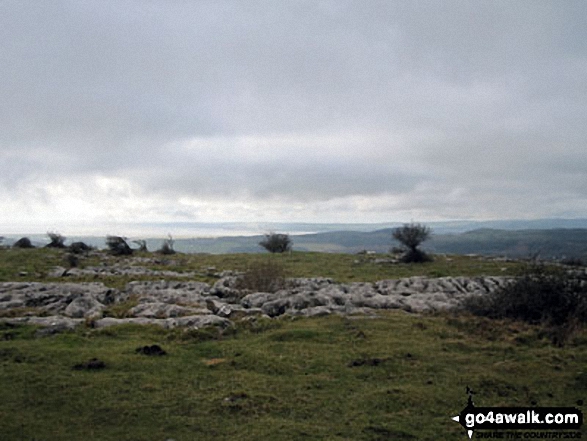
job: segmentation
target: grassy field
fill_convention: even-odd
[[[520,263],[498,261],[475,257],[453,255],[449,256],[436,256],[433,262],[419,265],[380,263],[378,261],[389,259],[389,255],[360,255],[329,253],[295,252],[281,255],[259,254],[229,254],[225,255],[181,254],[166,256],[149,253],[135,253],[136,257],[150,258],[151,262],[147,263],[134,261],[132,257],[113,257],[104,252],[80,258],[79,267],[98,266],[104,263],[108,265],[139,265],[158,270],[170,270],[178,272],[194,272],[198,274],[191,279],[213,283],[216,279],[211,274],[210,268],[215,272],[226,270],[244,271],[255,263],[270,260],[282,263],[288,277],[329,277],[340,283],[357,282],[374,282],[380,280],[416,276],[441,277],[450,276],[514,275],[520,268]],[[111,287],[122,288],[130,281],[137,280],[136,276],[72,277],[52,279],[46,275],[57,265],[68,267],[65,251],[47,249],[0,249],[0,281],[33,281],[84,282],[99,281]],[[140,276],[138,280],[157,280],[161,278],[157,276]]]
[[[37,337],[33,328],[4,326],[0,332],[0,425],[3,439],[12,440],[188,440],[203,439],[226,440],[286,440],[309,439],[355,440],[411,439],[416,440],[466,440],[462,427],[450,419],[466,405],[465,387],[473,388],[477,406],[578,406],[587,398],[587,334],[580,334],[565,348],[554,348],[536,327],[504,322],[497,323],[467,317],[421,316],[392,311],[375,319],[330,317],[292,320],[287,318],[240,324],[223,335],[214,330],[186,331],[127,326],[102,330],[83,329],[67,334]],[[168,355],[150,356],[135,353],[139,346],[159,344]],[[105,363],[105,369],[76,370],[72,367],[96,357]]]
[[[13,440],[294,440],[463,440],[468,438],[460,425],[451,420],[467,403],[466,386],[474,390],[476,406],[575,406],[583,410],[587,395],[587,331],[578,332],[563,348],[553,346],[542,328],[518,323],[447,314],[421,315],[393,311],[380,313],[376,318],[332,316],[308,319],[279,318],[240,322],[230,329],[174,330],[129,325],[99,330],[83,327],[68,333],[45,335],[33,327],[0,324],[0,439]],[[514,275],[521,265],[460,256],[437,257],[434,262],[422,265],[380,264],[373,260],[387,257],[308,253],[284,255],[181,255],[158,257],[144,265],[154,269],[198,272],[197,280],[214,281],[209,270],[244,270],[261,259],[281,260],[290,277],[330,277],[340,282],[367,281],[410,276]],[[58,250],[0,250],[0,281],[101,281],[122,288],[130,279],[120,276],[87,280],[71,278],[49,279],[46,274],[56,265],[64,265],[66,255]],[[80,260],[80,267],[119,262],[128,265],[128,259],[98,255]],[[136,352],[137,348],[155,344],[161,346],[168,355],[148,356]],[[73,369],[95,357],[105,364],[102,369]]]

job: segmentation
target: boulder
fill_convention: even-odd
[[[181,327],[200,328],[212,326],[218,326],[224,328],[226,328],[232,325],[231,321],[225,318],[220,317],[213,315],[194,315],[185,317],[173,318],[167,319],[167,327],[170,328]]]
[[[34,316],[28,317],[2,318],[1,317],[0,322],[12,324],[29,324],[44,327],[49,327],[59,331],[66,330],[71,330],[81,324],[85,320],[79,319],[74,319],[61,316],[56,316],[38,317]]]
[[[89,295],[75,298],[65,309],[64,315],[74,318],[98,318],[102,316],[102,310],[106,307],[93,297]]]

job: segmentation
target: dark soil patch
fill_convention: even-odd
[[[162,356],[167,354],[165,350],[164,350],[158,345],[152,345],[150,346],[145,346],[137,348],[136,351],[137,353],[149,356]]]
[[[104,369],[106,366],[104,362],[96,358],[93,358],[86,362],[77,364],[73,366],[74,371],[75,370],[97,370]]]
[[[349,367],[370,366],[377,366],[386,361],[386,359],[376,358],[359,358],[361,359],[356,359],[352,361],[348,364]]]

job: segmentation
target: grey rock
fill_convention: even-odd
[[[159,302],[144,302],[130,309],[129,314],[134,317],[157,318],[170,318],[198,314],[210,314],[209,310],[202,308],[198,308],[186,307],[174,304]]]
[[[63,313],[67,306],[78,297],[90,296],[96,299],[105,297],[110,290],[100,283],[36,283],[26,282],[22,283],[11,282],[7,283],[0,283],[0,297],[5,299],[8,294],[13,302],[21,307],[36,308],[52,313]]]
[[[125,292],[128,296],[137,296],[140,300],[145,299],[153,302],[172,303],[197,307],[204,307],[205,303],[206,297],[210,295],[210,285],[200,282],[171,282],[163,280],[162,281],[152,282],[147,281],[143,282],[131,282],[126,285]]]
[[[189,278],[193,277],[197,274],[193,272],[179,272],[168,270],[152,270],[152,269],[139,266],[132,266],[121,266],[111,267],[105,266],[78,268],[74,268],[67,270],[59,266],[54,268],[49,274],[52,277],[75,276],[93,276],[97,277],[114,276],[150,276],[176,278]]]
[[[167,328],[167,323],[166,319],[156,319],[140,317],[138,318],[127,318],[121,319],[109,317],[105,317],[95,321],[93,326],[96,328],[102,328],[119,325],[128,324],[151,325],[157,325],[162,327]]]
[[[275,293],[271,293],[259,292],[249,294],[243,297],[240,302],[243,306],[247,308],[258,307],[262,307],[265,303],[281,298],[289,296],[291,294],[287,291],[283,290]]]
[[[34,316],[30,317],[4,318],[0,319],[0,322],[15,324],[30,324],[45,327],[53,327],[54,329],[71,330],[85,321],[81,319],[74,319],[61,316],[57,316],[39,317]]]
[[[265,303],[261,306],[262,312],[270,317],[274,317],[282,315],[286,312],[290,305],[290,299],[286,298],[281,298],[274,300]]]
[[[194,316],[189,316],[172,319],[167,319],[167,327],[172,328],[180,326],[181,327],[200,328],[212,326],[218,326],[224,328],[226,328],[232,325],[231,321],[225,318],[220,317],[213,315],[192,315]]]
[[[458,307],[461,301],[468,296],[485,295],[509,283],[513,279],[502,277],[449,277],[437,278],[415,277],[366,283],[338,284],[327,278],[291,279],[287,281],[285,289],[272,293],[261,292],[249,293],[238,288],[239,274],[225,274],[212,286],[201,282],[161,280],[157,281],[131,282],[121,291],[110,289],[99,283],[46,283],[14,282],[0,283],[0,309],[33,308],[47,312],[77,318],[99,318],[105,305],[123,301],[131,296],[139,299],[139,304],[130,310],[131,319],[102,319],[97,321],[98,327],[121,323],[156,324],[163,327],[190,326],[198,327],[212,325],[227,326],[231,319],[261,315],[276,317],[284,314],[297,315],[351,314],[366,313],[381,309],[400,309],[412,312],[432,311]]]
[[[238,284],[240,279],[239,277],[230,275],[223,277],[216,282],[212,287],[210,291],[211,294],[227,301],[232,302],[237,302],[241,299],[243,292],[238,288]]]
[[[81,296],[74,299],[64,310],[64,315],[74,318],[99,318],[102,314],[102,310],[106,307],[91,296],[87,295],[89,296]]]
[[[209,311],[214,314],[219,316],[229,318],[233,311],[233,307],[226,303],[215,300],[210,298],[206,300],[206,305]]]
[[[302,315],[306,317],[312,317],[329,315],[336,311],[326,306],[314,306],[316,307],[311,307],[304,309],[296,314],[294,315]]]

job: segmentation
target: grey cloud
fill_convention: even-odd
[[[219,157],[194,155],[174,157],[169,152],[165,163],[152,167],[149,172],[141,172],[141,181],[148,191],[174,194],[178,196],[209,197],[235,197],[244,196],[264,200],[280,197],[285,200],[312,201],[320,201],[347,196],[382,194],[388,192],[406,192],[415,185],[419,178],[418,173],[402,169],[397,163],[377,163],[361,158],[358,154],[343,158],[336,155],[314,158],[305,149],[301,149],[298,157],[291,154],[254,160],[236,156]]]
[[[574,212],[584,198],[587,87],[587,32],[584,25],[587,7],[584,1],[397,1],[285,1],[57,1],[0,1],[0,159],[7,171],[0,179],[2,188],[23,192],[37,181],[101,175],[128,179],[146,195],[159,192],[178,197],[232,197],[244,194],[260,200],[325,201],[347,197],[396,197],[399,209],[415,210],[418,206],[457,213],[484,200],[486,207],[508,183],[510,197],[543,203],[549,193],[569,202],[552,204],[552,214]],[[290,136],[299,146],[269,145],[265,156],[238,139]],[[169,147],[194,139],[213,140],[195,152]],[[365,140],[334,145],[348,133]],[[507,197],[494,214],[507,213]],[[444,197],[461,193],[461,199]],[[427,198],[422,189],[436,196]]]

